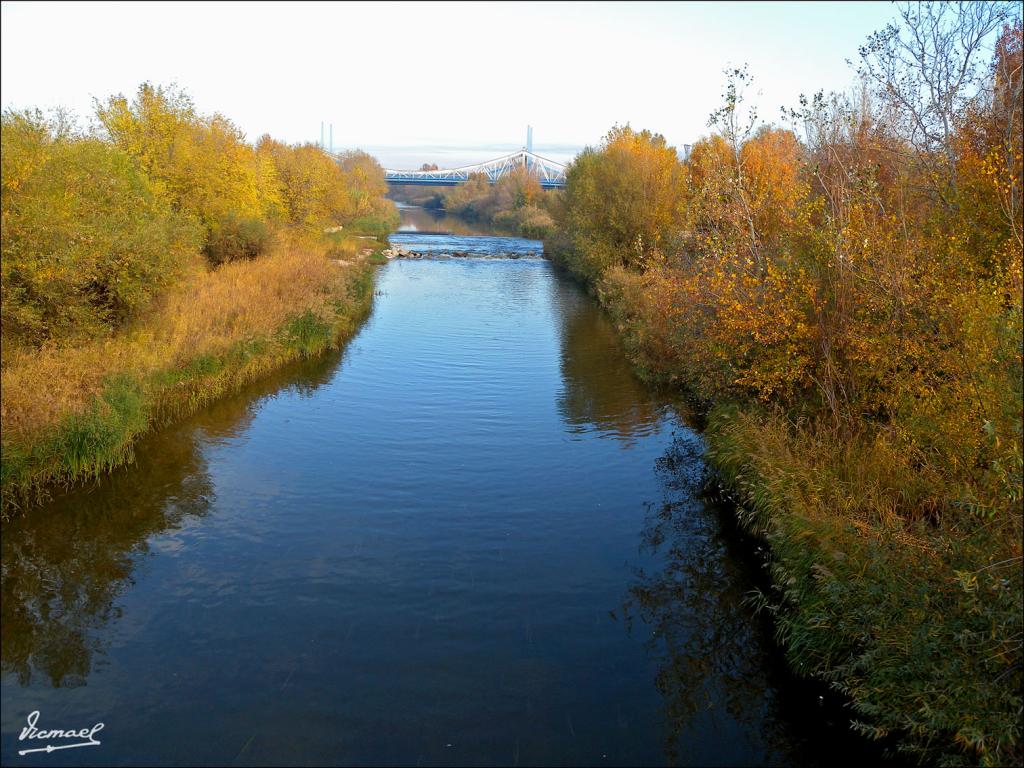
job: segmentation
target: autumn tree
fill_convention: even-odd
[[[905,138],[916,151],[916,157],[928,171],[956,188],[956,153],[954,142],[958,119],[985,83],[986,45],[995,31],[1012,18],[1014,4],[1004,2],[908,3],[898,4],[899,23],[892,23],[872,35],[860,49],[860,74],[872,85],[896,132]],[[945,195],[940,183],[935,188],[940,197]]]
[[[598,148],[587,148],[571,164],[566,175],[566,199],[564,227],[572,243],[572,268],[584,276],[595,277],[614,264],[642,270],[657,264],[675,248],[680,232],[679,224],[685,189],[685,175],[675,150],[667,144],[663,136],[646,130],[638,132],[628,126],[612,128]]]
[[[119,94],[96,104],[97,116],[114,145],[135,159],[141,171],[152,181],[157,192],[166,198],[175,209],[200,221],[209,235],[207,250],[213,261],[226,260],[216,246],[222,242],[223,228],[236,229],[239,221],[253,231],[257,222],[270,221],[280,216],[282,211],[280,184],[275,167],[246,143],[240,130],[220,114],[207,117],[198,115],[188,95],[174,88],[155,87],[147,83],[142,85],[131,103]]]
[[[202,235],[191,219],[178,215],[152,187],[128,154],[95,138],[68,135],[36,113],[4,111],[2,126],[3,162],[2,227],[2,322],[4,347],[93,337],[115,329],[177,279],[197,250]]]
[[[926,761],[993,765],[1020,762],[1022,456],[1024,294],[1022,256],[1021,26],[1018,8],[1002,3],[901,3],[898,22],[874,35],[862,50],[861,82],[851,94],[815,94],[785,114],[795,130],[760,125],[743,98],[752,81],[745,67],[728,70],[722,107],[711,116],[712,134],[694,145],[681,172],[686,194],[661,220],[671,258],[633,259],[631,228],[658,207],[636,205],[654,185],[639,184],[634,140],[614,130],[604,146],[582,152],[570,169],[559,233],[545,241],[547,253],[588,280],[624,332],[627,349],[643,374],[681,385],[708,412],[708,450],[724,485],[737,497],[740,523],[772,546],[773,614],[795,664],[849,694],[863,733],[894,736]]]
[[[472,220],[484,218],[491,212],[489,202],[491,195],[491,187],[489,179],[485,173],[472,173],[465,183],[460,184],[449,191],[445,198],[445,209],[454,214]]]
[[[292,146],[263,136],[257,144],[257,154],[272,163],[279,181],[286,221],[293,226],[309,230],[316,230],[341,224],[344,219],[352,214],[353,206],[348,193],[345,175],[337,162],[320,148],[312,144]]]
[[[342,152],[337,162],[341,170],[343,181],[349,200],[349,215],[354,218],[363,217],[383,212],[381,205],[388,189],[384,171],[376,159],[367,153],[360,150]]]

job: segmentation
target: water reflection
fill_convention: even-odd
[[[429,210],[421,207],[399,204],[401,219],[398,233],[446,233],[463,236],[484,236],[502,234],[492,225],[468,221],[464,219],[446,214],[444,210]]]
[[[670,765],[699,763],[725,754],[742,763],[776,762],[782,758],[773,745],[792,742],[780,738],[778,721],[768,713],[772,692],[764,670],[770,663],[757,619],[744,600],[752,582],[736,552],[730,552],[714,509],[710,508],[702,492],[705,468],[700,435],[680,425],[669,449],[657,460],[655,472],[663,494],[658,501],[649,503],[641,534],[640,557],[645,566],[635,568],[635,578],[620,612],[628,633],[647,638],[644,645],[656,669],[654,681],[663,703],[665,760]],[[621,350],[614,328],[597,304],[579,293],[559,295],[562,389],[557,399],[560,414],[573,433],[603,432],[626,446],[665,424],[668,412],[684,410],[682,402],[670,402],[637,379]],[[729,745],[710,754],[705,752],[708,732],[734,735]]]
[[[557,401],[560,414],[573,432],[584,432],[594,428],[611,434],[621,440],[631,440],[648,434],[664,417],[665,401],[656,397],[650,388],[645,386],[635,377],[628,361],[622,353],[614,328],[597,304],[581,293],[575,292],[561,298],[556,310],[560,315],[560,368],[564,384]]]
[[[153,536],[180,528],[207,514],[216,499],[204,454],[204,446],[237,436],[247,428],[261,401],[283,390],[307,397],[328,380],[340,360],[338,352],[317,361],[300,362],[228,399],[221,400],[197,416],[140,443],[134,465],[114,473],[99,484],[63,494],[38,512],[4,523],[0,588],[2,592],[2,669],[25,687],[41,676],[50,686],[68,688],[84,685],[103,654],[110,635],[101,630],[121,617],[117,598],[133,585],[133,572],[153,546]]]
[[[743,599],[751,583],[728,552],[715,517],[700,496],[700,439],[693,434],[679,438],[658,462],[657,471],[665,487],[665,498],[650,510],[642,533],[642,551],[658,560],[659,567],[647,572],[639,569],[622,610],[629,630],[636,631],[638,623],[649,636],[648,651],[657,663],[656,686],[663,698],[666,723],[665,752],[670,765],[685,761],[694,732],[705,719],[725,715],[740,727],[734,729],[745,753],[767,755],[767,762],[776,762],[784,756],[774,753],[774,745],[785,743],[778,732],[778,721],[770,715],[771,689],[764,671],[769,662],[757,633],[758,620]]]
[[[723,764],[904,765],[874,745],[858,737],[849,727],[851,714],[842,700],[817,683],[796,678],[786,665],[781,650],[772,642],[769,618],[756,614],[747,598],[756,587],[765,587],[753,542],[742,540],[730,521],[731,511],[708,498],[701,440],[694,432],[682,432],[655,465],[665,493],[659,503],[650,505],[642,533],[641,551],[654,564],[637,570],[621,610],[627,631],[642,637],[656,668],[654,684],[662,698],[665,760],[670,766],[709,763],[700,752],[708,731],[728,734],[728,744],[720,744],[713,758]]]

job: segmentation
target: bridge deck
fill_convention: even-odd
[[[386,174],[385,179],[388,184],[399,186],[405,185],[412,186],[455,186],[466,183],[467,179],[454,179],[450,178],[442,179],[416,178],[411,178],[399,176],[391,176]],[[541,179],[539,181],[542,189],[565,189],[565,181],[552,181]],[[489,179],[489,184],[495,184],[500,179]]]

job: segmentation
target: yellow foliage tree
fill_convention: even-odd
[[[349,194],[346,175],[338,163],[320,148],[311,144],[291,146],[264,136],[258,141],[257,150],[258,154],[272,163],[280,182],[286,220],[293,225],[310,231],[338,225],[353,215],[355,206]]]
[[[3,113],[2,271],[0,282],[3,346],[8,353],[20,346],[92,338],[115,329],[177,279],[198,248],[200,233],[192,221],[173,212],[124,152],[95,138],[62,135],[37,113]]]
[[[577,157],[567,171],[567,194],[563,225],[574,246],[571,267],[581,274],[594,277],[613,265],[644,269],[659,263],[672,249],[681,231],[679,226],[685,190],[685,172],[674,149],[668,146],[663,136],[646,131],[635,131],[628,126],[612,128],[598,149],[588,148]]]
[[[273,166],[260,158],[255,149],[246,143],[240,130],[222,115],[199,116],[187,94],[172,88],[155,87],[147,83],[141,85],[132,103],[120,94],[96,105],[97,116],[115,145],[134,158],[159,193],[166,197],[176,210],[197,218],[212,235],[228,221],[273,221],[283,213],[280,183]]]

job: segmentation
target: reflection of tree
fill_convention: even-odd
[[[28,685],[34,673],[45,675],[54,687],[83,685],[103,647],[99,630],[120,616],[116,598],[132,584],[132,574],[139,556],[147,552],[150,537],[176,527],[188,517],[205,515],[216,499],[201,447],[205,439],[239,434],[251,420],[258,401],[288,385],[305,395],[327,381],[340,359],[337,353],[322,359],[296,364],[228,399],[221,400],[199,414],[142,442],[135,465],[115,472],[97,485],[62,495],[44,507],[4,524],[0,565],[0,624],[3,636],[0,664],[5,673],[15,673],[21,685]]]
[[[17,673],[20,683],[28,685],[33,671],[47,675],[54,687],[83,685],[100,648],[93,631],[119,616],[113,601],[130,584],[135,556],[145,551],[147,537],[177,525],[184,515],[205,513],[212,495],[212,488],[191,434],[173,431],[159,440],[159,451],[140,451],[138,465],[104,480],[99,487],[68,494],[44,508],[5,526],[2,547],[2,670]]]
[[[667,726],[666,756],[670,764],[679,761],[684,744],[679,743],[702,711],[725,711],[755,743],[747,745],[762,756],[784,742],[778,720],[770,713],[770,687],[765,670],[769,662],[759,644],[757,619],[743,600],[751,582],[740,571],[717,529],[715,516],[700,498],[698,438],[678,441],[657,464],[665,485],[665,497],[660,506],[649,514],[643,534],[643,547],[652,556],[660,555],[661,570],[650,574],[640,571],[623,608],[629,628],[638,620],[651,632],[648,648],[659,665],[655,684],[664,698]]]
[[[629,364],[620,347],[613,327],[597,304],[577,290],[556,290],[557,311],[561,318],[561,365],[563,388],[558,405],[563,419],[572,426],[592,425],[624,437],[634,437],[645,432],[658,421],[658,402],[652,396],[649,389],[636,379]]]

